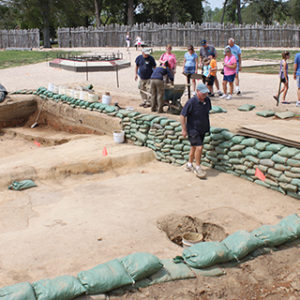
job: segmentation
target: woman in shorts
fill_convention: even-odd
[[[289,59],[290,55],[291,54],[287,51],[283,51],[285,52],[282,52],[282,59],[280,63],[280,74],[279,72],[280,79],[280,87],[282,82],[284,85],[282,89],[280,90],[279,91],[276,96],[273,96],[274,99],[278,102],[279,102],[279,97],[282,92],[283,94],[283,99],[282,104],[289,104],[291,103],[286,101],[286,97],[288,90],[289,86],[288,69],[288,65],[287,60]]]
[[[227,46],[225,49],[225,54],[223,66],[224,73],[223,82],[223,90],[224,94],[219,97],[228,100],[232,99],[233,89],[233,85],[236,73],[237,63],[235,56],[231,53],[231,49]],[[227,92],[227,85],[229,82],[229,86],[230,90],[228,94]]]
[[[186,52],[184,56],[183,67],[183,72],[185,75],[189,75],[194,74],[198,72],[198,56],[194,50],[194,48],[191,44],[188,48],[188,52]],[[194,79],[192,79],[192,85],[194,93],[195,93],[196,85],[196,80]]]

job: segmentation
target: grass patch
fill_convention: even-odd
[[[252,66],[246,67],[243,66],[243,72],[255,73],[268,74],[278,74],[279,72],[279,63],[282,57],[281,56],[282,51],[278,50],[242,50],[242,60],[253,60],[257,59],[264,60],[278,60],[278,65],[266,65],[251,67]],[[176,56],[178,66],[182,66],[184,57],[185,51],[172,51]],[[289,75],[293,73],[293,63],[295,54],[300,51],[292,50],[294,51],[290,51]],[[222,63],[224,55],[223,50],[217,50],[218,57],[217,61]],[[165,51],[154,51],[153,56],[157,61]],[[199,55],[199,50],[197,50],[197,54]],[[263,64],[263,61],[260,63]]]
[[[242,72],[252,73],[269,74],[279,74],[279,70],[280,70],[279,64],[277,65],[269,65],[255,66],[251,66],[243,67]],[[293,73],[293,65],[291,62],[289,65],[289,69],[288,74],[292,75]]]
[[[25,51],[11,50],[7,50],[5,51],[0,51],[0,69],[8,68],[13,67],[24,65],[37,63],[50,60],[55,58],[59,55],[57,54],[66,53],[65,51]],[[74,51],[73,54],[79,54],[82,52],[78,52]]]

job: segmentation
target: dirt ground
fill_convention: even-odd
[[[75,275],[82,270],[88,269],[106,261],[135,252],[149,252],[161,258],[171,258],[182,254],[182,248],[170,241],[158,227],[157,221],[171,214],[194,217],[221,226],[228,235],[240,229],[252,230],[263,224],[274,224],[287,215],[300,212],[300,203],[295,199],[217,170],[208,169],[208,180],[199,180],[193,174],[184,172],[183,168],[158,162],[150,157],[147,149],[126,145],[113,145],[112,137],[77,137],[73,139],[66,134],[67,142],[61,145],[43,145],[39,148],[30,140],[6,133],[0,136],[0,162],[3,175],[12,166],[28,167],[32,165],[35,172],[53,171],[68,164],[79,172],[60,173],[56,176],[44,176],[37,180],[38,187],[20,192],[9,191],[6,186],[0,186],[0,245],[0,287],[26,281],[32,282],[37,280],[66,274]],[[300,299],[299,243],[294,243],[234,267],[222,266],[227,274],[218,278],[207,277],[168,283],[111,295],[110,299],[288,299]],[[137,108],[140,101],[137,84],[134,80],[134,67],[120,71],[120,88],[116,87],[115,73],[91,73],[87,83],[84,74],[50,68],[46,62],[32,65],[0,70],[2,84],[10,91],[26,88],[33,89],[50,83],[74,86],[93,84],[97,92],[111,91],[114,101],[123,106],[131,105],[146,113],[150,110]],[[296,95],[296,83],[292,80],[287,100],[294,102],[289,106],[276,107],[272,97],[277,87],[278,75],[264,75],[241,73],[241,97],[235,96],[232,101],[213,99],[213,103],[227,109],[227,114],[212,115],[211,120],[212,126],[221,126],[234,131],[242,124],[265,123],[267,127],[277,120],[257,117],[254,111],[245,113],[237,111],[236,107],[245,103],[255,104],[259,110],[266,109],[300,111],[295,107]],[[136,54],[135,48],[128,53],[122,48],[125,56],[130,58],[133,64]],[[99,172],[92,174],[88,169],[94,164],[100,167]],[[108,145],[108,157],[102,157],[102,145]],[[176,83],[184,83],[185,78],[177,72]],[[53,131],[45,131],[42,137],[53,136]],[[91,50],[95,52],[109,52],[110,48]],[[111,158],[111,165],[104,161]],[[85,299],[97,299],[97,297],[85,297]],[[131,154],[130,159],[124,157]],[[244,62],[254,64],[258,62]]]

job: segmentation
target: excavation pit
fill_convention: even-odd
[[[219,225],[209,222],[204,221],[199,218],[186,215],[184,216],[170,214],[157,220],[157,225],[160,230],[164,231],[169,239],[174,243],[182,247],[183,247],[183,236],[186,236],[187,233],[197,233],[202,236],[201,241],[222,241],[227,235],[223,227]]]

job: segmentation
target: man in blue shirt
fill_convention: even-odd
[[[294,62],[294,78],[297,82],[298,91],[297,92],[298,99],[295,106],[300,107],[300,52],[296,54]]]
[[[230,38],[228,41],[228,46],[230,47],[231,51],[231,52],[235,57],[237,61],[237,66],[236,70],[235,83],[236,87],[235,91],[239,96],[241,93],[239,85],[239,71],[243,70],[242,69],[242,65],[241,50],[239,46],[235,44],[235,42],[233,38]]]
[[[182,128],[182,133],[183,137],[188,136],[191,146],[189,156],[189,160],[185,167],[186,171],[193,171],[197,177],[202,178],[206,178],[206,172],[202,170],[200,165],[205,134],[210,131],[209,111],[211,110],[211,103],[208,94],[209,91],[205,84],[201,83],[197,85],[196,94],[195,96],[188,100],[183,108],[180,116],[180,120]],[[193,162],[195,158],[196,164],[195,169],[193,166]]]
[[[135,74],[135,80],[137,80],[139,75],[140,79],[139,84],[139,87],[141,96],[143,101],[141,105],[140,106],[146,107],[150,107],[150,103],[149,98],[146,93],[149,92],[150,79],[154,68],[156,67],[156,63],[154,58],[150,55],[150,49],[144,48],[143,47],[142,54],[137,57],[135,61],[136,65]]]
[[[168,61],[166,61],[163,65],[156,68],[154,70],[151,76],[151,111],[153,112],[157,111],[157,105],[158,107],[158,113],[163,113],[163,109],[164,101],[163,97],[164,95],[164,83],[163,79],[166,74],[173,84],[174,78],[173,74],[170,70],[168,66]]]

